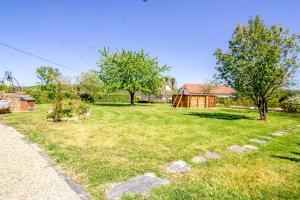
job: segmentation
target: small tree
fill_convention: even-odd
[[[61,74],[59,70],[55,68],[47,66],[42,66],[36,69],[37,76],[40,80],[43,85],[48,86],[48,84],[55,81]]]
[[[56,85],[55,93],[54,106],[52,111],[48,116],[48,118],[52,118],[54,122],[60,122],[62,117],[63,117],[64,111],[63,113],[63,108],[62,104],[64,99],[64,96],[62,90],[62,83],[60,79],[58,78],[56,79],[55,80],[55,87]]]
[[[215,54],[217,61],[217,69],[219,72],[219,77],[224,80],[227,84],[236,89],[240,96],[244,96],[252,100],[258,109],[261,121],[267,119],[266,113],[269,100],[277,96],[281,90],[291,84],[298,65],[297,57],[299,52],[299,35],[295,34],[291,35],[288,29],[278,25],[272,25],[269,29],[264,23],[258,15],[255,19],[250,18],[248,25],[238,25],[229,44],[229,51],[224,52],[220,49],[216,50]]]
[[[157,85],[157,83],[162,77],[162,73],[168,70],[170,68],[166,66],[159,66],[158,63],[157,58],[151,58],[150,55],[142,50],[136,52],[128,50],[123,49],[119,52],[118,50],[111,54],[108,49],[104,48],[103,51],[100,51],[101,55],[101,60],[97,63],[100,69],[99,76],[104,84],[105,88],[109,91],[120,91],[125,90],[129,92],[130,96],[130,102],[132,106],[134,103],[134,97],[137,92],[143,92],[152,90],[153,85]]]
[[[61,78],[56,78],[54,83],[53,83],[55,87],[55,95],[53,105],[53,109],[51,113],[47,116],[47,118],[51,118],[54,122],[58,122],[62,121],[62,118],[65,117],[69,118],[74,116],[74,115],[78,117],[88,112],[89,107],[83,102],[78,98],[76,100],[77,94],[76,96],[76,91],[73,85],[69,82],[65,80],[64,80],[60,77]]]
[[[213,79],[213,80],[204,81],[206,82],[200,86],[200,89],[201,93],[208,95],[210,95],[214,94],[214,91],[218,84],[216,80]]]
[[[83,73],[80,74],[77,78],[77,93],[82,99],[87,101],[94,102],[96,98],[96,95],[100,92],[102,88],[102,84],[100,80],[99,79],[98,75],[95,71],[91,70],[90,71]]]

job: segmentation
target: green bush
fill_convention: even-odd
[[[46,86],[47,85],[41,85],[25,88],[25,92],[30,95],[35,99],[37,104],[44,104],[53,103],[55,98],[56,92],[56,87],[54,83],[50,83]],[[77,98],[75,90],[73,85],[69,84],[61,84],[61,92],[63,97],[67,99],[75,99]]]
[[[53,103],[54,95],[52,91],[43,89],[42,88],[41,86],[35,86],[33,87],[27,88],[26,87],[25,92],[30,95],[35,99],[37,104]]]
[[[126,93],[101,93],[95,96],[95,101],[99,102],[108,103],[130,103],[130,95]],[[138,95],[135,95],[135,101],[136,103],[139,99]]]
[[[255,106],[251,99],[250,100],[243,98],[224,98],[220,97],[222,98],[217,98],[217,103],[226,106],[224,107],[234,106],[238,106],[251,107]],[[268,107],[271,108],[280,107],[282,106],[278,99],[279,98],[274,98],[268,102]]]
[[[71,116],[77,116],[85,114],[88,112],[89,108],[88,104],[87,104],[80,100],[68,100],[67,103],[68,106],[64,109],[67,109],[71,111]]]

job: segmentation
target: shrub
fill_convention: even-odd
[[[56,86],[55,95],[54,106],[53,111],[46,117],[48,118],[52,118],[54,122],[59,122],[64,115],[63,102],[62,102],[63,100],[62,85],[60,80],[56,80]]]
[[[35,99],[37,104],[52,103],[54,98],[54,92],[48,90],[42,89],[42,86],[35,86],[33,87],[27,88],[26,87],[25,92],[30,95]]]
[[[81,100],[87,102],[91,103],[95,102],[95,98],[93,97],[96,95],[93,96],[87,93],[83,93],[79,95]]]
[[[89,107],[85,104],[79,99],[74,99],[76,98],[76,94],[74,88],[71,84],[62,84],[61,80],[57,79],[56,81],[55,88],[55,94],[53,111],[46,117],[48,118],[52,118],[54,122],[58,122],[61,121],[61,118],[66,117],[71,117],[75,115],[79,116],[80,115],[87,113]]]

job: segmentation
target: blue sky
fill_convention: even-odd
[[[0,0],[0,42],[2,42],[73,68],[78,71],[68,70],[23,54],[0,45],[0,77],[4,76],[4,71],[10,70],[23,85],[35,84],[38,80],[35,73],[36,68],[42,65],[48,65],[59,68],[65,76],[72,78],[81,72],[96,68],[96,64],[99,59],[99,50],[108,45],[111,49],[122,48],[136,50],[143,48],[153,56],[157,56],[161,64],[169,65],[173,68],[169,74],[177,78],[179,85],[186,82],[199,83],[211,78],[216,72],[214,68],[216,61],[213,54],[216,48],[226,48],[229,40],[237,23],[247,23],[250,16],[261,15],[267,24],[279,23],[290,28],[292,33],[300,33],[300,1],[248,0],[157,0],[149,0],[145,2],[141,0],[71,0],[28,0],[24,1],[16,0]]]

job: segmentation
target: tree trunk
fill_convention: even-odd
[[[262,109],[260,111],[259,109],[260,116],[260,120],[262,120],[266,121],[267,120],[266,111]]]
[[[261,101],[260,99],[257,106],[259,111],[260,116],[260,120],[262,120],[266,121],[267,119],[267,103],[265,99],[262,99]]]
[[[152,102],[151,101],[151,95],[149,93],[148,98],[148,103]]]
[[[134,100],[135,92],[129,92],[130,94],[130,104],[133,105],[134,105]]]

